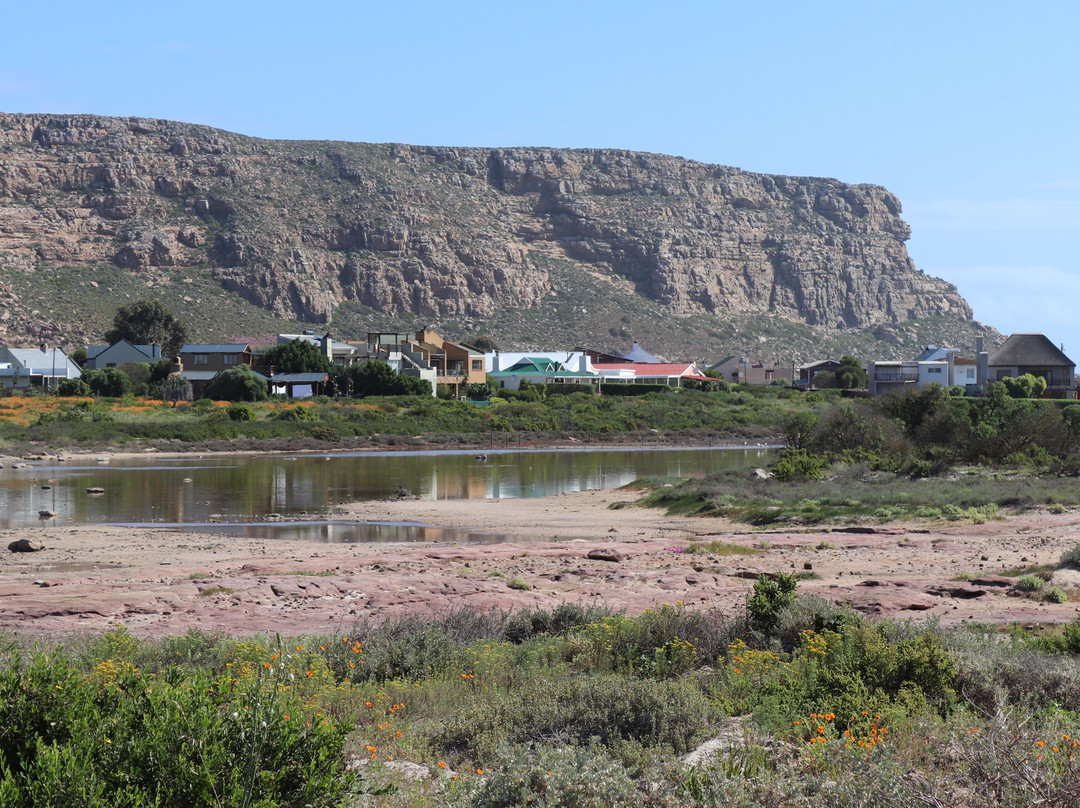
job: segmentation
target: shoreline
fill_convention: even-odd
[[[898,523],[855,531],[825,526],[762,530],[712,517],[684,517],[635,506],[641,492],[616,489],[563,494],[533,499],[364,501],[338,507],[331,518],[359,522],[405,522],[502,534],[509,540],[491,544],[423,543],[345,543],[252,538],[152,527],[65,526],[0,530],[3,545],[24,538],[44,544],[43,551],[0,555],[0,632],[27,639],[65,637],[122,625],[139,636],[177,635],[193,628],[239,635],[275,631],[285,634],[330,633],[356,622],[468,607],[483,609],[552,608],[560,602],[598,603],[634,614],[667,602],[734,613],[742,609],[758,573],[806,573],[798,591],[853,605],[866,614],[899,619],[937,619],[947,625],[977,623],[1040,626],[1068,623],[1080,612],[1080,600],[1055,605],[1018,596],[1000,572],[1010,568],[1056,563],[1062,552],[1080,544],[1080,512],[1029,512],[982,524]],[[1080,572],[1056,572],[1054,584],[1080,593]],[[688,553],[695,543],[717,542],[712,553]]]
[[[730,451],[753,450],[777,450],[785,448],[785,444],[756,442],[705,444],[699,442],[669,443],[657,441],[650,443],[630,441],[590,442],[564,439],[560,441],[520,443],[514,446],[492,446],[485,444],[473,444],[437,445],[433,444],[319,448],[299,447],[291,449],[272,448],[264,449],[241,449],[193,448],[186,450],[162,450],[155,447],[148,447],[139,451],[124,450],[92,449],[53,450],[45,448],[36,453],[24,453],[20,455],[0,453],[0,467],[12,464],[52,459],[100,457],[123,460],[151,457],[182,458],[205,455],[222,456],[259,456],[272,454],[337,455],[396,454],[408,455],[481,453],[490,454],[551,451],[556,452],[614,451],[623,450],[659,451],[670,450],[717,450]]]

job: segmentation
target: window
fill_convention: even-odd
[[[483,360],[473,359],[471,365],[473,370],[483,370]]]
[[[927,368],[928,373],[933,374],[942,374],[942,368],[938,367]]]
[[[237,364],[239,359],[239,355],[235,354],[223,354],[223,363],[226,365],[233,365]]]
[[[209,363],[209,358],[208,354],[202,353],[204,354],[193,354],[193,365],[205,365]]]

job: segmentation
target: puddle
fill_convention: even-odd
[[[177,531],[276,540],[294,540],[318,543],[433,543],[456,544],[496,544],[508,541],[529,541],[530,537],[514,536],[493,532],[398,522],[351,522],[335,520],[254,523],[227,523],[215,522],[193,523],[112,523],[113,526],[124,527],[163,528]]]

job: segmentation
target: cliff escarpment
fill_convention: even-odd
[[[664,316],[724,318],[763,313],[826,330],[884,328],[931,316],[970,320],[972,311],[953,286],[917,271],[903,244],[910,234],[897,197],[881,187],[818,178],[771,176],[660,155],[611,150],[564,150],[537,148],[446,148],[329,142],[265,141],[190,124],[129,118],[1,114],[0,124],[0,325],[0,339],[53,337],[76,342],[94,336],[93,317],[79,316],[80,295],[46,311],[39,301],[27,300],[25,279],[58,273],[96,285],[98,275],[149,290],[200,291],[185,297],[195,310],[212,306],[217,289],[285,320],[331,324],[344,309],[422,321],[482,323],[507,311],[540,311],[567,292],[565,268],[573,269],[582,323],[599,309],[588,302],[619,295],[642,299]]]

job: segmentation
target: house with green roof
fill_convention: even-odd
[[[490,371],[487,375],[504,389],[519,390],[523,379],[535,384],[557,383],[574,384],[593,384],[599,379],[597,373],[582,369],[572,370],[566,364],[544,356],[526,356],[518,359],[515,363],[504,369]],[[579,363],[580,368],[587,363]]]

